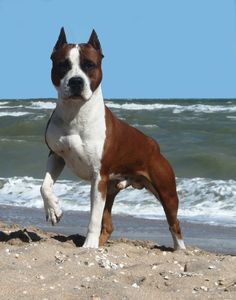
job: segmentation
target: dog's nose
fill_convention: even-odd
[[[70,78],[69,83],[68,81],[68,86],[73,89],[75,90],[79,89],[77,90],[82,90],[84,83],[83,79],[81,77],[77,76]]]

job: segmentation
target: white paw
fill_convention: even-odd
[[[186,250],[185,244],[184,244],[183,240],[181,240],[177,239],[177,243],[174,244],[174,250]]]
[[[173,235],[174,249],[175,250],[186,250],[186,248],[183,240],[181,239],[176,238],[176,237],[173,233],[172,237]]]
[[[83,245],[84,248],[95,248],[95,249],[99,247],[99,234],[90,234],[92,233],[88,234],[85,241]]]
[[[52,222],[50,223],[53,225],[54,225],[59,222],[63,214],[61,209],[60,209],[59,205],[55,205],[54,207],[50,207],[49,205],[46,206],[45,204],[46,221]]]

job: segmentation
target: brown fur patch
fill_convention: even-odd
[[[132,177],[134,177],[142,175],[149,179],[148,172],[149,161],[154,154],[158,156],[159,150],[159,146],[152,138],[148,137],[138,130],[130,126],[124,122],[114,117],[110,110],[106,106],[106,139],[104,147],[104,151],[103,155],[102,162],[101,174],[120,174]]]
[[[68,58],[69,51],[74,47],[75,47],[75,44],[64,44],[63,47],[60,48],[52,53],[51,58],[53,63],[51,73],[51,77],[52,81],[55,86],[59,86],[60,84],[60,80],[62,79],[61,75],[60,77],[59,64],[64,61]]]
[[[108,181],[108,179],[107,181],[104,177],[103,179],[101,179],[98,185],[98,189],[101,194],[102,198],[102,199],[106,200],[107,189]]]
[[[80,66],[81,68],[86,74],[90,79],[90,87],[92,91],[95,91],[99,85],[102,79],[102,71],[101,67],[102,59],[102,54],[101,52],[96,50],[89,44],[81,44],[79,45],[80,49]],[[83,66],[85,65],[87,61],[88,61],[93,64],[94,64],[94,68],[87,69]]]
[[[178,239],[182,239],[182,235],[179,223],[178,219],[175,224],[172,226],[170,226],[170,230],[175,233],[175,234]]]

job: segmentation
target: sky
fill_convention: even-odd
[[[55,98],[57,95],[50,79],[51,62],[50,57],[53,47],[58,37],[60,29],[64,25],[68,42],[75,43],[86,42],[89,38],[91,31],[95,29],[99,37],[105,57],[103,61],[103,93],[105,98],[236,98],[236,0],[121,0],[117,1],[105,0],[0,0],[0,31],[1,43],[0,52],[1,70],[0,99],[43,98]]]

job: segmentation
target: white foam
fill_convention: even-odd
[[[0,106],[3,106],[8,104],[9,102],[4,101],[0,101]]]
[[[179,107],[174,109],[173,112],[174,113],[178,114],[179,113],[186,112],[205,113],[210,113],[225,112],[229,112],[233,113],[236,112],[236,105],[227,106],[219,105],[215,105],[199,104],[195,104],[197,105],[179,106]]]
[[[177,187],[180,200],[179,211],[179,215],[181,219],[185,219],[189,221],[228,226],[236,226],[236,181],[232,180],[214,180],[202,178],[195,178],[189,179],[177,178]],[[12,178],[0,178],[0,204],[40,208],[43,208],[43,201],[39,192],[42,181],[41,179],[35,179],[31,177],[14,177]],[[129,188],[124,191],[121,191],[116,198],[113,209],[114,214],[129,215],[150,219],[165,219],[164,211],[160,204],[155,197],[145,190],[135,190]],[[59,197],[61,206],[63,210],[85,211],[89,212],[90,207],[90,185],[81,181],[60,180],[54,185],[55,194]]]
[[[9,106],[5,105],[7,106],[0,106],[1,111],[2,110],[7,109],[12,109],[10,110],[14,109],[17,109],[25,107],[23,105]]]
[[[158,128],[158,125],[154,124],[132,124],[132,126],[136,127],[151,128]]]
[[[25,140],[17,139],[13,138],[15,139],[4,138],[0,138],[0,141],[3,142],[12,142],[10,143],[15,142],[13,143],[17,142],[20,143],[27,142]]]
[[[148,104],[128,103],[120,104],[112,102],[107,102],[106,105],[111,108],[121,109],[130,110],[148,110],[172,109],[180,107],[178,106],[180,105],[168,104],[158,104],[160,103]]]
[[[211,104],[213,105],[205,104],[183,105],[171,104],[165,103],[167,104],[156,103],[150,104],[141,103],[143,104],[134,103],[130,103],[126,102],[121,104],[112,102],[106,102],[107,106],[111,108],[129,110],[172,110],[173,113],[178,114],[184,112],[205,113],[227,112],[235,113],[236,111],[236,105],[232,104],[233,105],[219,105]]]
[[[55,108],[56,104],[55,102],[45,101],[39,101],[35,102],[34,100],[30,106],[31,109],[47,109],[51,110]]]
[[[13,117],[18,117],[26,115],[29,115],[33,113],[27,112],[11,112],[7,111],[9,112],[0,112],[0,117],[10,116]]]
[[[236,181],[232,180],[214,180],[202,178],[195,178],[191,179],[177,179],[177,185],[178,193],[181,200],[181,203],[179,212],[182,217],[189,218],[195,220],[203,221],[207,223],[211,220],[211,222],[216,223],[225,222],[228,218],[236,227]]]

